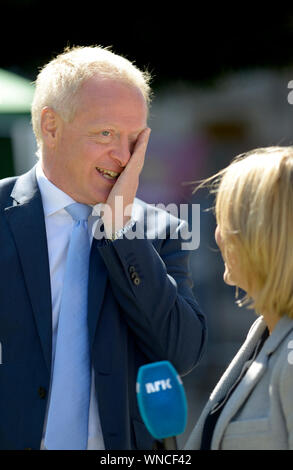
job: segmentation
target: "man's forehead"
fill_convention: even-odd
[[[133,84],[125,82],[124,80],[121,80],[109,78],[102,78],[98,76],[94,76],[84,81],[78,93],[81,99],[88,98],[98,100],[105,103],[115,101],[117,100],[134,101],[134,100],[141,103],[141,105],[147,106],[145,99],[142,92],[139,87]]]
[[[144,98],[139,90],[122,85],[116,81],[110,80],[105,81],[97,81],[87,82],[86,86],[81,90],[78,99],[76,114],[82,119],[84,119],[94,126],[111,127],[118,128],[122,126],[126,126],[135,132],[144,129],[147,123],[148,111]]]

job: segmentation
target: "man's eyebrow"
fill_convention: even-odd
[[[113,124],[105,122],[101,122],[99,123],[92,123],[90,127],[93,129],[97,129],[98,130],[107,128],[108,129],[117,129],[117,126],[116,126],[112,123]]]

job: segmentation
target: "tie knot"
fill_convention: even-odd
[[[72,217],[75,221],[85,220],[87,221],[89,216],[92,212],[92,207],[84,204],[78,203],[74,203],[64,208]]]

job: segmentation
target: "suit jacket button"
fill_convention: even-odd
[[[130,274],[135,272],[135,267],[131,265],[132,266],[129,266],[128,270]]]
[[[39,387],[38,392],[39,395],[41,399],[44,399],[46,396],[46,389],[43,387]]]
[[[139,277],[137,276],[133,279],[133,283],[136,285],[139,285],[140,283],[141,282]]]

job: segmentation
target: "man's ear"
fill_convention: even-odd
[[[53,148],[55,147],[59,133],[60,128],[61,124],[61,120],[59,116],[52,108],[48,107],[44,107],[41,113],[41,129],[42,133],[43,141],[48,147]]]

